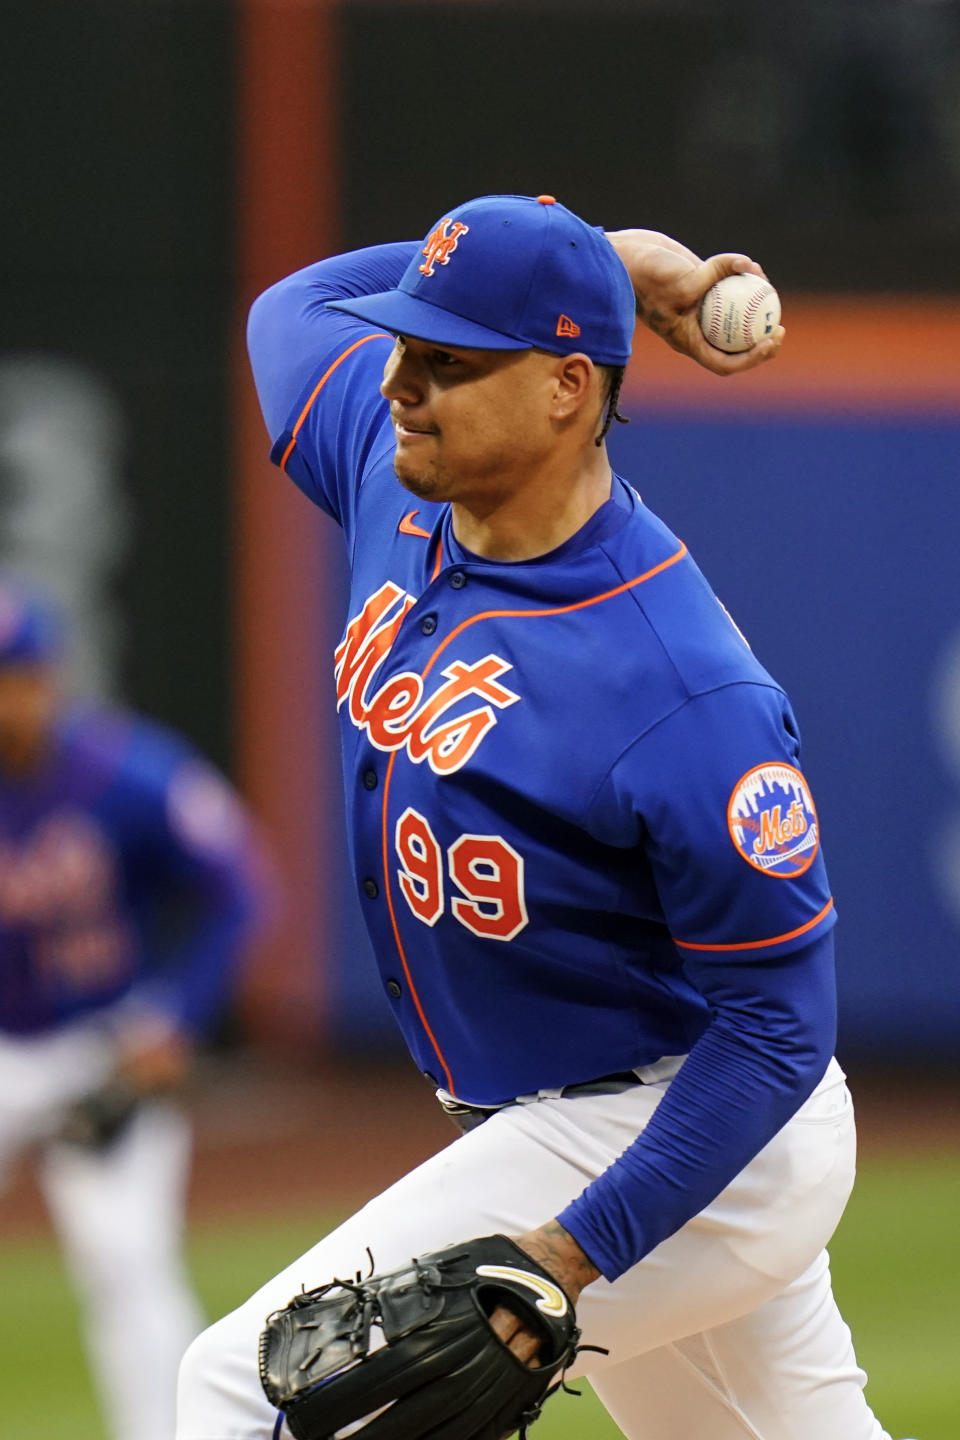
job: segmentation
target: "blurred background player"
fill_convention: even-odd
[[[180,1251],[190,1147],[189,1122],[174,1098],[186,1079],[196,1043],[216,1018],[228,994],[239,957],[264,904],[261,867],[247,817],[232,789],[181,738],[128,712],[79,704],[66,693],[60,676],[66,641],[62,618],[45,599],[0,574],[0,1190],[23,1153],[36,1154],[38,1179],[81,1302],[89,1356],[106,1418],[115,1440],[170,1440],[178,1359],[202,1322]]]

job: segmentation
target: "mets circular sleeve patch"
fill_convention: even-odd
[[[811,793],[802,772],[789,765],[775,762],[754,767],[740,779],[732,792],[727,811],[728,831],[738,852],[751,866],[765,874],[779,878],[794,878],[802,874],[813,864],[819,849],[819,825]]]

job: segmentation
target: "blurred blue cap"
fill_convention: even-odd
[[[455,347],[517,350],[535,348],[558,354],[585,353],[597,364],[619,366],[629,360],[635,321],[635,296],[625,266],[601,230],[589,225],[550,196],[530,197],[498,195],[474,199],[449,212],[433,228],[394,290],[338,301],[329,305],[391,332]]]
[[[0,665],[41,664],[58,659],[65,643],[65,623],[60,610],[44,595],[19,581],[0,574]]]

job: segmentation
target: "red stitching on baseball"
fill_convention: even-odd
[[[767,282],[758,289],[751,300],[745,308],[743,320],[743,338],[749,340],[752,345],[751,332],[752,320],[764,301],[774,288]]]

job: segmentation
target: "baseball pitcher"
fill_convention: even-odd
[[[740,356],[710,348],[695,319],[700,298],[722,276],[760,267],[732,253],[703,262],[679,243],[645,230],[604,234],[547,196],[486,196],[448,211],[419,242],[389,244],[322,261],[273,286],[252,307],[248,342],[275,463],[343,529],[351,566],[350,612],[334,658],[353,867],[385,990],[415,1061],[463,1132],[451,1145],[391,1187],[194,1343],[181,1370],[179,1440],[494,1439],[528,1427],[551,1389],[584,1374],[629,1440],[888,1440],[863,1398],[864,1377],[832,1295],[825,1249],[854,1182],[854,1123],[844,1077],[835,1060],[834,919],[814,798],[801,766],[799,731],[787,696],[748,648],[683,544],[611,467],[606,447],[637,317],[718,375],[734,375],[776,355],[782,329]]]

